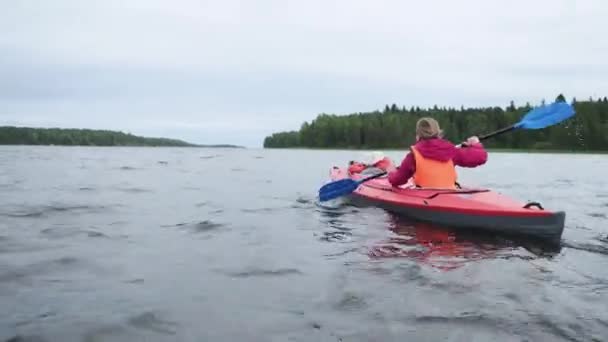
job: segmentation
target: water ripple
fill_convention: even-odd
[[[168,335],[175,335],[178,325],[177,323],[160,318],[158,314],[153,312],[146,312],[128,319],[128,324],[136,328],[151,331],[157,333]]]
[[[58,239],[61,238],[68,238],[73,237],[79,235],[85,235],[92,238],[109,238],[109,236],[103,233],[93,229],[82,229],[78,227],[60,226],[56,226],[54,227],[46,228],[40,231],[41,234],[50,238]]]
[[[7,282],[20,282],[35,276],[51,273],[82,268],[85,268],[93,266],[76,257],[66,257],[36,263],[20,267],[0,273],[0,283]]]
[[[218,154],[216,155],[210,155],[204,156],[200,156],[200,159],[210,159],[219,158],[223,156]]]
[[[117,190],[126,193],[136,194],[143,193],[149,193],[153,192],[153,190],[144,188],[132,187],[119,187],[115,189]]]
[[[41,206],[37,206],[29,207],[23,206],[12,210],[8,212],[0,212],[0,216],[3,216],[17,218],[36,218],[45,217],[52,214],[61,213],[99,213],[107,211],[111,207],[102,205],[45,205]]]
[[[167,228],[174,227],[188,230],[192,232],[197,233],[207,232],[219,230],[227,226],[225,224],[217,223],[210,220],[205,220],[198,222],[187,222],[179,223],[171,225],[163,225],[160,227]]]
[[[562,244],[564,248],[569,248],[588,252],[603,255],[608,255],[608,248],[607,246],[599,245],[588,243],[565,242]]]
[[[365,309],[369,306],[364,297],[364,296],[351,292],[347,292],[342,295],[340,299],[334,306],[335,309],[341,311],[357,311]]]
[[[262,277],[271,277],[291,275],[299,275],[303,274],[300,270],[293,268],[268,269],[256,268],[252,268],[244,271],[232,272],[221,271],[226,275],[237,278]]]
[[[34,335],[17,335],[5,341],[6,342],[46,342],[49,341],[40,336]]]

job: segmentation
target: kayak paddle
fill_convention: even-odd
[[[575,112],[572,106],[565,102],[556,102],[547,106],[543,106],[535,108],[528,112],[519,122],[507,127],[479,137],[481,141],[501,134],[519,129],[542,129],[560,123],[573,116]],[[382,172],[380,173],[357,181],[349,178],[342,179],[334,182],[329,183],[320,188],[319,193],[319,200],[326,201],[349,194],[357,189],[359,185],[366,181],[380,177],[388,172]]]
[[[519,129],[523,129],[527,130],[534,129],[541,129],[560,123],[573,116],[575,112],[572,106],[565,102],[555,102],[547,106],[538,107],[531,110],[517,123],[510,126],[479,137],[480,140],[484,140],[501,134]]]
[[[343,179],[326,184],[319,189],[319,197],[320,201],[325,201],[340,197],[351,193],[358,188],[360,184],[369,180],[373,179],[378,178],[387,174],[387,172],[380,172],[380,173],[364,178],[360,180],[355,180],[348,178]]]

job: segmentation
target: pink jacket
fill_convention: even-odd
[[[455,166],[467,167],[472,168],[484,164],[487,160],[487,153],[481,143],[466,147],[457,148],[450,142],[444,139],[436,138],[437,139],[421,140],[414,145],[423,157],[439,161],[447,161],[451,159]],[[414,174],[416,169],[415,160],[413,153],[409,152],[403,160],[399,168],[389,174],[388,180],[394,186],[405,184]]]

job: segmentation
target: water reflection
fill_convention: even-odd
[[[361,211],[344,203],[327,206],[317,206],[317,212],[321,222],[325,223],[326,229],[320,234],[319,239],[326,242],[355,242],[360,245],[356,249],[373,259],[394,258],[408,258],[441,270],[447,271],[459,268],[468,263],[491,259],[514,259],[531,260],[539,258],[551,258],[561,251],[562,247],[529,238],[505,236],[472,229],[452,228],[413,220],[384,210]],[[381,237],[374,236],[380,231]],[[368,245],[369,240],[375,241]]]
[[[513,239],[473,230],[454,229],[427,223],[418,222],[389,213],[387,222],[390,236],[369,248],[368,255],[374,259],[403,257],[413,259],[421,263],[446,271],[459,268],[467,263],[487,259],[506,259],[510,258],[531,259],[542,257],[551,257],[560,252],[560,246],[547,245],[537,241]]]

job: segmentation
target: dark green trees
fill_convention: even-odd
[[[179,140],[160,138],[146,138],[120,132],[101,130],[77,129],[64,129],[52,128],[48,129],[5,126],[7,127],[0,127],[0,145],[76,145],[99,146],[194,146],[190,144]]]
[[[530,104],[518,107],[512,102],[505,108],[497,107],[475,108],[440,108],[436,106],[429,109],[399,107],[395,104],[385,106],[382,112],[359,113],[342,116],[322,114],[311,122],[304,123],[299,131],[276,133],[264,139],[264,147],[357,148],[405,148],[414,142],[415,123],[420,117],[429,116],[437,118],[447,138],[457,144],[469,136],[488,133],[516,122],[531,108]],[[484,142],[486,146],[496,148],[525,149],[588,150],[608,150],[608,99],[600,97],[592,101],[572,101],[577,113],[575,117],[563,123],[546,129],[506,134]],[[560,93],[555,101],[566,101],[565,97]]]

